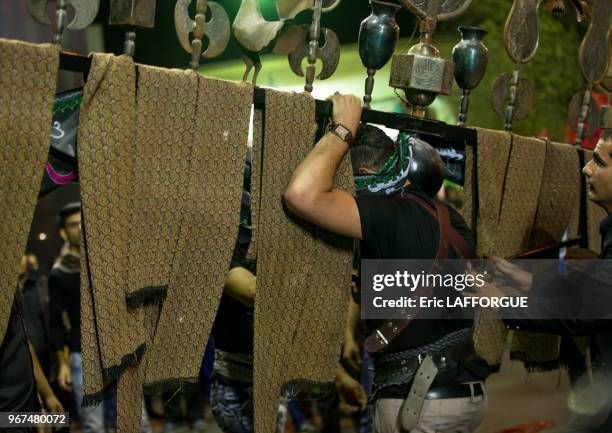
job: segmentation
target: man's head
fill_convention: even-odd
[[[357,183],[367,184],[370,192],[383,191],[387,194],[409,184],[415,184],[430,196],[434,196],[440,188],[443,180],[443,162],[437,151],[426,142],[406,133],[400,133],[396,144],[380,129],[370,125],[360,125],[351,150],[351,157],[353,168]]]
[[[78,248],[80,244],[81,216],[81,206],[79,202],[74,202],[66,205],[60,210],[59,215],[60,236],[73,248]]]
[[[377,173],[388,160],[394,152],[394,141],[382,130],[369,124],[360,124],[354,141],[351,150],[351,158],[353,173],[360,175],[373,174]]]
[[[587,163],[583,169],[583,173],[586,177],[587,187],[589,199],[603,207],[608,213],[612,213],[612,130],[605,130],[597,144],[593,154],[592,160]]]

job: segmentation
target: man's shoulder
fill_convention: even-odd
[[[73,278],[75,276],[79,277],[79,273],[67,272],[61,268],[62,267],[57,265],[52,267],[51,271],[49,273],[49,284],[55,284],[53,285],[61,284],[65,284],[68,280]]]
[[[49,273],[49,278],[62,278],[66,273],[63,271],[62,271],[61,267],[56,265],[57,266],[53,266]]]

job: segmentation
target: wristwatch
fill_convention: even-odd
[[[327,131],[332,133],[339,137],[339,138],[347,143],[350,147],[354,139],[352,132],[346,127],[340,123],[333,122],[328,126]]]

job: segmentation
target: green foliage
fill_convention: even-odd
[[[540,16],[539,46],[535,56],[530,62],[521,66],[521,76],[528,79],[534,87],[534,100],[529,116],[523,120],[514,122],[514,131],[525,136],[536,135],[546,129],[554,140],[565,141],[565,128],[569,103],[574,93],[584,90],[585,86],[578,62],[579,46],[589,23],[577,23],[574,11],[570,6],[563,18],[555,18],[540,7]],[[445,39],[454,35],[455,42],[460,37],[455,27],[460,24],[478,26],[489,31],[483,41],[489,50],[489,61],[486,74],[481,83],[472,93],[467,124],[494,129],[503,129],[504,120],[492,111],[490,102],[491,88],[497,76],[504,72],[512,73],[514,66],[504,49],[503,34],[504,25],[512,4],[511,0],[473,0],[469,10],[456,21],[441,25],[439,36]],[[458,108],[460,91],[455,87],[453,102]],[[450,53],[442,52],[443,57],[450,58]]]

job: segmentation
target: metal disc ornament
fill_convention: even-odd
[[[512,80],[512,75],[508,73],[502,73],[496,80],[492,87],[491,94],[492,107],[495,113],[505,118],[506,108],[510,99],[509,91]],[[521,78],[519,82],[513,117],[514,120],[520,120],[526,118],[531,108],[533,97],[533,89],[531,84],[526,78]]]
[[[582,103],[584,95],[584,92],[577,92],[572,98],[569,106],[568,117],[568,122],[572,131],[576,132],[582,109]],[[585,121],[584,139],[593,135],[595,131],[599,126],[600,122],[600,114],[595,100],[591,96],[589,106],[588,115]]]

